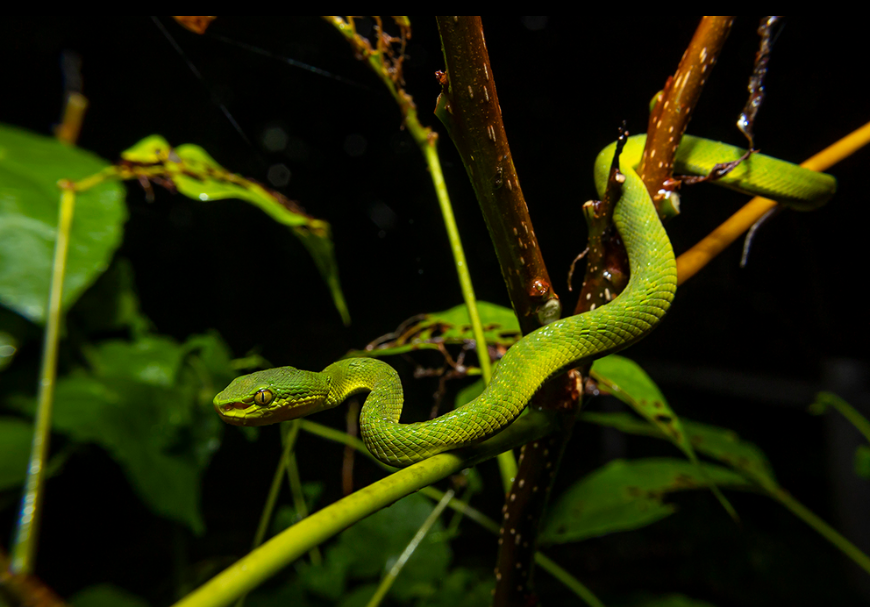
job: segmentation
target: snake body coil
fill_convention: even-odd
[[[591,311],[554,322],[527,335],[511,347],[496,367],[491,382],[480,396],[462,407],[425,422],[400,424],[403,396],[400,379],[389,365],[374,359],[360,358],[338,361],[319,373],[284,367],[262,371],[237,378],[213,400],[216,411],[228,423],[236,425],[265,425],[303,416],[339,405],[350,395],[369,390],[360,418],[362,438],[370,451],[382,462],[404,467],[442,452],[474,444],[499,432],[517,418],[539,388],[553,376],[570,367],[586,363],[627,347],[647,335],[667,312],[677,288],[676,264],[672,247],[649,195],[634,169],[639,163],[646,136],[630,137],[619,162],[625,178],[620,199],[613,212],[613,221],[627,248],[631,276],[625,290],[610,303]],[[769,197],[789,205],[810,208],[825,203],[837,187],[834,178],[756,153],[716,184]],[[745,152],[738,148],[685,135],[677,156],[675,172],[705,175],[718,163],[736,160]],[[595,180],[599,195],[603,195],[614,150],[614,143],[600,153],[595,165]]]

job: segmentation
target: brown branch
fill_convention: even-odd
[[[670,183],[676,150],[691,118],[691,114],[698,101],[704,85],[731,29],[734,17],[707,16],[702,19],[674,75],[668,79],[663,90],[659,94],[649,119],[646,145],[638,172],[647,187],[661,215],[663,214],[662,204],[671,188]]]
[[[442,17],[438,19],[448,73],[441,75],[442,91],[436,112],[459,150],[487,222],[513,304],[525,333],[541,323],[541,302],[527,299],[536,292],[529,285],[545,285],[545,297],[555,298],[534,235],[507,145],[492,71],[488,59],[479,18]],[[580,375],[573,373],[534,400],[544,408],[561,408],[567,412],[561,432],[524,448],[519,471],[505,506],[496,577],[495,605],[528,605],[537,602],[531,587],[533,554],[536,544],[537,528],[555,472],[572,431],[571,419],[578,406]],[[675,152],[707,77],[730,30],[731,18],[704,18],[674,76],[669,79],[652,114],[641,173],[650,191],[657,194],[670,178]],[[583,205],[591,237],[586,277],[575,312],[580,313],[608,303],[627,284],[628,264],[621,241],[611,226],[612,209],[619,195],[615,158],[606,200]],[[588,364],[580,373],[589,374]]]
[[[559,431],[523,446],[519,458],[517,475],[505,502],[499,540],[499,552],[495,571],[496,581],[493,603],[494,607],[528,607],[539,604],[533,589],[534,560],[540,523],[566,446],[572,434],[579,397],[580,375],[573,370],[564,376],[565,380],[550,382],[535,398],[531,406],[546,403],[549,409],[557,409]]]
[[[589,200],[582,206],[588,230],[588,249],[586,270],[581,290],[573,314],[580,314],[610,302],[627,285],[629,273],[628,258],[623,244],[619,235],[614,229],[611,222],[614,207],[619,198],[621,186],[618,179],[618,158],[628,134],[624,125],[620,128],[616,153],[612,160],[608,183],[607,191],[603,201]],[[588,375],[589,365],[580,370],[584,377]]]
[[[68,607],[67,603],[58,596],[55,591],[34,575],[15,573],[10,572],[10,560],[4,549],[0,548],[0,604],[33,607]]]
[[[645,148],[638,172],[655,202],[660,215],[675,215],[679,209],[665,204],[674,183],[671,178],[676,151],[712,67],[716,61],[733,22],[733,17],[703,17],[673,76],[668,77],[663,90],[657,96],[649,121]],[[619,236],[611,227],[612,208],[619,194],[614,194],[615,174],[612,168],[605,202],[591,201],[583,205],[589,231],[589,249],[586,275],[574,313],[579,314],[605,304],[618,294],[626,286],[629,272],[627,256]]]
[[[708,75],[730,30],[732,18],[703,18],[674,76],[669,78],[650,117],[647,142],[640,173],[661,211],[661,202],[665,200],[664,183],[670,179],[677,147]],[[607,192],[603,201],[588,201],[583,207],[589,233],[589,239],[586,274],[574,312],[580,314],[606,304],[625,288],[628,280],[628,261],[623,244],[611,221],[613,209],[619,196],[618,156],[622,149],[618,146],[609,177]],[[526,450],[518,476],[533,487],[552,483],[550,472],[557,467],[572,432],[572,424],[567,424],[560,433],[547,438],[548,446],[543,449]],[[494,603],[498,605],[520,605],[519,598],[535,601],[533,594],[522,596],[518,589],[530,585],[531,578],[520,578],[520,570],[512,573],[508,590],[514,589],[513,602]],[[576,370],[576,386],[582,385],[582,377],[588,376],[591,364]],[[579,396],[583,392],[578,390],[572,401],[572,410],[580,407]],[[525,504],[529,513],[534,514],[538,505]],[[498,571],[504,578],[506,566],[500,562]],[[620,130],[620,140],[627,136],[624,127]],[[496,598],[501,587],[497,582]],[[521,489],[515,485],[512,493]],[[538,502],[545,503],[545,495]]]
[[[558,317],[560,307],[540,251],[512,159],[504,127],[492,68],[489,61],[479,17],[437,17],[447,72],[439,74],[442,90],[435,113],[447,128],[462,158],[488,227],[513,306],[524,335]],[[531,587],[538,526],[563,448],[572,427],[577,400],[575,382],[566,374],[536,396],[531,406],[561,412],[563,432],[533,444],[543,448],[525,447],[518,472],[505,505],[505,515],[496,573],[495,605],[529,605],[534,598]]]
[[[511,302],[524,334],[558,317],[560,308],[538,245],[511,155],[499,105],[494,76],[485,45],[480,17],[436,17],[445,57],[446,73],[441,75],[442,89],[436,113],[446,127],[461,156],[474,189],[495,248]]]
[[[660,214],[675,214],[676,208],[669,213],[663,206],[673,182],[671,178],[676,150],[685,131],[711,69],[718,57],[733,22],[733,17],[703,17],[673,76],[669,77],[663,89],[658,95],[649,120],[646,144],[641,163],[638,171],[658,208]],[[619,236],[612,230],[610,220],[617,195],[612,194],[615,174],[612,169],[606,200],[602,202],[591,201],[583,205],[590,236],[586,275],[574,313],[579,314],[608,302],[624,288],[628,277],[628,260]]]
[[[210,23],[218,17],[215,16],[173,16],[172,18],[180,25],[192,32],[201,35],[205,33]]]

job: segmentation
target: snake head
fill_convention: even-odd
[[[234,379],[227,387],[214,398],[213,404],[218,415],[227,423],[240,426],[257,426],[270,424],[306,416],[327,407],[325,403],[329,388],[329,380],[324,374],[300,370],[292,367],[281,367],[257,372]]]

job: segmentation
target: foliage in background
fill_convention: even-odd
[[[62,463],[84,444],[99,444],[120,466],[139,497],[153,513],[203,533],[199,489],[202,475],[222,438],[221,424],[210,408],[211,397],[238,372],[222,339],[216,334],[197,335],[180,342],[154,332],[139,311],[128,264],[122,258],[109,265],[126,218],[117,186],[107,182],[104,190],[92,189],[94,200],[81,196],[75,219],[88,228],[87,235],[74,233],[65,303],[69,311],[64,372],[58,383],[55,432],[65,439],[53,463],[54,473],[62,473]],[[685,453],[695,450],[729,467],[705,463],[701,468],[685,460],[665,458],[613,462],[576,482],[559,497],[544,525],[544,537],[552,543],[569,542],[642,527],[672,514],[676,508],[664,498],[673,492],[704,488],[711,480],[730,488],[774,489],[775,485],[770,467],[760,450],[723,429],[679,420],[671,410],[654,414],[637,405],[642,418],[623,414],[585,414],[586,421],[618,428],[625,432],[670,439]],[[0,337],[6,364],[14,363],[15,352],[36,334],[31,327],[16,320],[8,310],[39,323],[44,305],[48,273],[56,219],[56,180],[96,174],[108,165],[74,158],[43,138],[4,129],[0,144],[12,150],[0,166],[0,297],[4,305]],[[365,605],[377,580],[432,508],[424,499],[414,496],[352,527],[327,548],[322,567],[300,563],[295,574],[249,598],[249,605],[295,604]],[[455,565],[443,529],[437,529],[435,539],[422,546],[395,587],[393,598],[423,605],[476,605],[486,601],[491,584],[489,570]],[[21,416],[0,417],[0,440],[5,456],[0,464],[0,490],[12,490],[22,481],[30,428]],[[390,354],[425,348],[439,349],[433,338],[458,345],[468,341],[462,309],[433,314],[413,326],[417,345],[391,343]],[[89,588],[71,599],[74,605],[144,605],[144,601],[104,585]],[[506,347],[515,328],[506,309],[494,307],[483,316],[499,315],[489,328],[495,345]],[[597,378],[605,388],[629,381],[645,382],[643,372],[611,368],[610,383],[605,372]],[[28,385],[14,385],[17,395],[5,401],[13,411],[26,416],[32,408]],[[703,605],[676,595],[653,600],[638,598],[634,605]],[[866,446],[855,455],[859,475],[867,464]],[[626,394],[639,404],[646,396],[626,388]],[[38,149],[38,162],[26,154],[28,148]],[[359,545],[371,551],[361,558]],[[15,228],[8,239],[1,230]]]

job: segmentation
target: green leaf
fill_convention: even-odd
[[[132,266],[128,259],[116,258],[105,273],[100,276],[93,286],[84,293],[70,312],[75,318],[76,326],[87,333],[116,331],[128,329],[136,335],[146,334],[150,327],[150,320],[141,313],[138,297],[135,290],[135,282]]]
[[[364,585],[354,589],[341,597],[341,601],[336,604],[336,607],[367,607],[375,593],[378,585],[373,583]]]
[[[663,502],[664,496],[672,492],[706,488],[709,482],[722,486],[745,487],[748,483],[741,475],[716,465],[703,463],[699,465],[683,460],[668,458],[649,458],[637,460],[615,460],[580,480],[559,497],[545,521],[540,538],[543,543],[564,543],[643,527],[668,516],[675,511],[675,506]]]
[[[131,485],[143,501],[156,513],[187,525],[198,534],[204,530],[199,504],[200,476],[218,445],[223,426],[209,404],[217,385],[233,374],[226,348],[216,335],[195,336],[182,346],[165,337],[148,335],[131,342],[116,340],[104,342],[87,353],[94,370],[89,373],[80,370],[60,379],[56,387],[53,428],[78,442],[99,444],[121,465]],[[32,399],[18,407],[32,412]]]
[[[453,345],[467,345],[473,342],[474,338],[466,306],[461,304],[448,310],[421,315],[405,321],[395,332],[361,350],[348,353],[345,358],[358,356],[379,357],[408,353],[415,350],[430,349],[439,349],[442,344]],[[478,301],[477,305],[487,344],[506,349],[521,338],[521,333],[518,322],[511,309],[484,301]]]
[[[595,361],[591,371],[592,376],[613,395],[627,404],[656,427],[693,462],[697,463],[697,457],[679,419],[669,405],[660,390],[639,365],[627,358],[613,355]],[[737,519],[737,513],[718,488],[714,484],[711,489],[718,501],[733,519]]]
[[[106,378],[122,378],[157,386],[169,387],[175,383],[185,352],[181,347],[170,338],[158,335],[148,335],[131,342],[122,340],[111,340],[102,342],[95,348],[91,348],[85,353],[95,376]]]
[[[592,376],[614,396],[627,404],[656,427],[690,458],[694,458],[693,452],[679,419],[670,407],[662,393],[655,384],[637,363],[621,356],[612,355],[595,361],[591,372]]]
[[[637,599],[627,604],[631,607],[716,607],[708,602],[691,598],[684,595],[676,593],[647,598]]]
[[[191,336],[182,347],[186,355],[186,383],[199,394],[191,397],[197,412],[196,417],[205,416],[207,423],[193,423],[190,427],[192,443],[200,461],[205,465],[219,445],[217,439],[221,434],[224,425],[214,412],[212,403],[214,396],[239,374],[232,362],[230,349],[217,332],[210,332],[205,334]]]
[[[420,607],[476,607],[490,604],[495,583],[490,571],[477,572],[467,568],[459,567],[452,570],[441,584],[438,592],[424,601]]]
[[[423,496],[414,494],[379,512],[344,532],[340,541],[356,551],[356,561],[351,575],[362,578],[368,574],[380,578],[402,553],[434,508],[433,504]],[[443,526],[439,520],[432,528],[430,532],[408,561],[391,589],[390,594],[401,599],[427,595],[432,587],[446,572],[451,556],[450,548],[446,541],[434,539],[440,536]],[[368,546],[368,550],[360,553],[359,546]]]
[[[752,443],[742,440],[733,430],[683,419],[682,424],[686,434],[696,451],[715,459],[741,472],[748,478],[768,490],[778,489],[773,470],[762,450]],[[628,413],[613,413],[583,412],[579,418],[583,421],[614,428],[630,434],[643,435],[663,439],[667,438],[658,428]]]
[[[585,411],[580,414],[579,419],[584,422],[593,423],[598,425],[617,429],[623,432],[630,434],[654,437],[660,439],[667,440],[667,438],[656,426],[645,420],[633,414],[625,412],[601,412]],[[684,424],[688,420],[683,420]]]
[[[870,480],[870,446],[864,445],[859,445],[855,452],[854,461],[854,469],[857,476]]]
[[[205,334],[195,335],[188,338],[183,347],[186,354],[194,352],[206,371],[213,376],[217,376],[219,383],[218,389],[223,389],[225,382],[224,377],[231,379],[237,376],[237,369],[231,357],[231,353],[227,345],[216,331],[211,331]]]
[[[521,330],[513,310],[499,305],[484,301],[477,301],[479,315],[487,337],[487,341],[500,342],[504,336],[515,337]],[[460,338],[471,334],[470,319],[467,308],[463,303],[445,311],[433,313],[428,316],[430,321],[443,324],[452,327],[444,334],[448,337]]]
[[[754,444],[743,440],[733,430],[692,421],[684,420],[684,426],[691,441],[696,450],[729,466],[740,472],[766,490],[773,491],[779,489],[774,473],[763,451]]]
[[[109,166],[106,162],[85,151],[64,145],[53,139],[0,124],[0,260],[0,303],[36,323],[44,323],[57,229],[60,191],[56,183],[61,179],[77,180],[97,174]],[[127,216],[123,199],[124,189],[118,182],[105,182],[77,194],[64,282],[62,305],[66,310],[106,268],[122,237],[122,228]]]
[[[256,590],[245,599],[244,606],[249,607],[321,607],[322,603],[314,599],[309,600],[302,585],[294,581],[283,584],[277,587],[261,587]]]
[[[5,331],[0,331],[0,371],[6,368],[12,361],[18,350],[19,342],[15,335]]]
[[[311,512],[318,509],[315,506],[324,490],[324,483],[320,482],[308,482],[302,484],[302,491],[306,509],[305,515],[301,514],[293,504],[283,504],[277,508],[273,517],[271,526],[271,535],[276,535],[293,525],[297,523]]]
[[[337,600],[345,593],[350,570],[354,564],[354,550],[348,545],[339,544],[331,547],[326,551],[325,559],[321,564],[316,566],[305,562],[298,567],[300,574],[300,581],[305,589],[315,595],[333,602]]]
[[[200,469],[190,451],[195,446],[180,444],[179,426],[170,408],[179,408],[178,418],[185,415],[182,390],[143,383],[121,378],[97,378],[79,375],[65,377],[57,383],[53,428],[80,442],[90,442],[103,446],[122,467],[137,494],[156,513],[187,525],[197,534],[205,530],[199,510]]]
[[[323,565],[318,567],[308,565],[304,567],[301,575],[303,582],[310,591],[335,602],[343,593],[349,579],[363,580],[380,579],[399,557],[433,509],[433,504],[421,495],[413,494],[365,519],[342,533],[335,544],[327,548]],[[439,539],[443,525],[438,521],[406,564],[390,591],[390,595],[402,599],[430,596],[436,590],[438,580],[445,575],[451,556],[449,547],[445,541]]]
[[[825,413],[828,408],[833,408],[846,418],[864,437],[866,441],[870,442],[870,421],[847,402],[836,394],[828,392],[819,392],[816,396],[815,402],[809,406],[808,410],[811,414],[818,415]]]
[[[151,135],[144,138],[123,152],[122,151],[121,157],[124,161],[141,164],[157,164],[162,162],[162,160],[169,157],[171,152],[171,147],[166,139],[159,135]]]
[[[267,189],[257,183],[230,172],[220,165],[201,147],[186,143],[173,149],[164,138],[153,134],[122,153],[122,158],[145,171],[161,168],[166,171],[161,176],[172,181],[178,192],[190,198],[201,201],[210,201],[228,199],[238,199],[256,205],[278,223],[288,226],[312,256],[318,269],[330,290],[334,304],[346,325],[351,322],[340,284],[331,233],[331,228],[328,223],[305,214],[297,204],[275,191]]]
[[[79,591],[71,598],[70,602],[73,607],[149,607],[149,602],[120,588],[111,584],[100,584],[87,587]]]
[[[0,491],[20,486],[25,478],[30,455],[33,429],[33,424],[16,418],[6,417],[0,417],[0,444],[2,448],[3,456],[0,460]]]

